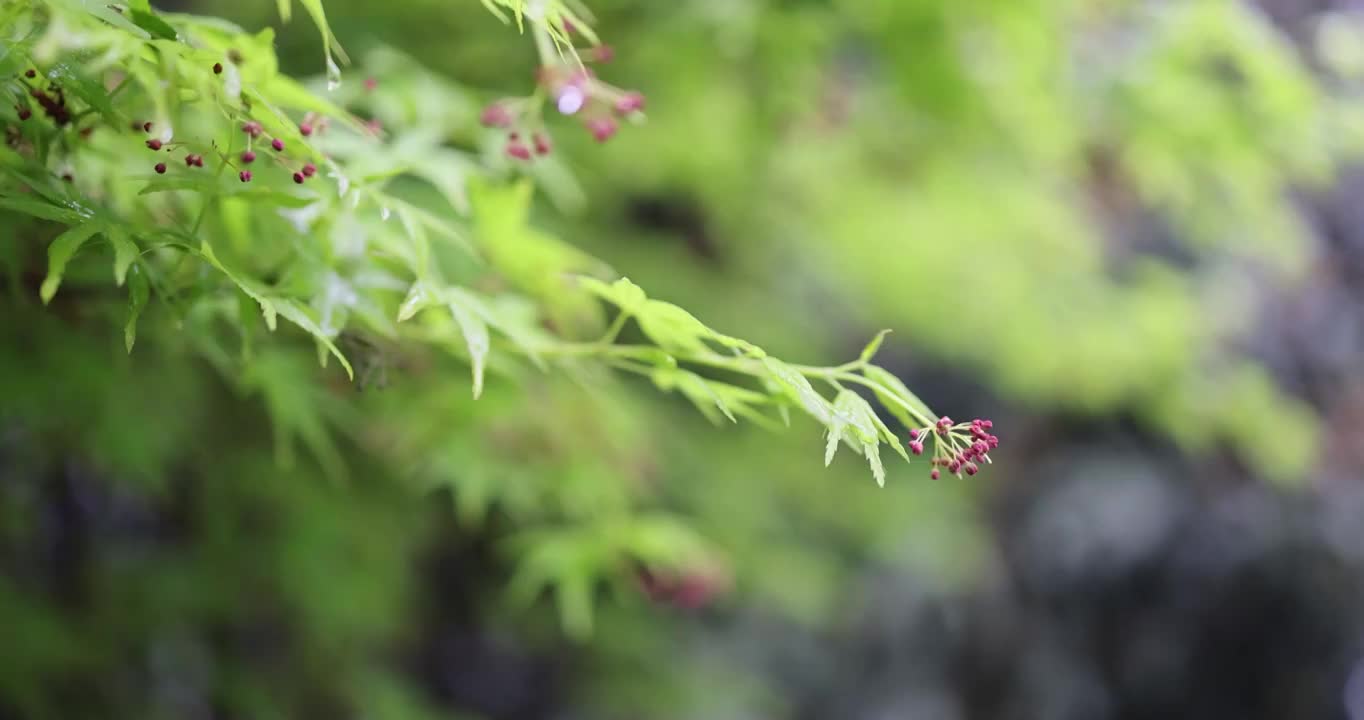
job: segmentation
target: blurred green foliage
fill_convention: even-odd
[[[808,410],[863,453],[857,394],[827,408],[767,366],[754,345],[712,332],[695,317],[799,363],[854,356],[876,329],[891,327],[881,357],[946,366],[1024,406],[1134,415],[1195,451],[1225,443],[1275,479],[1298,479],[1315,457],[1315,418],[1276,384],[1240,342],[1259,310],[1250,282],[1287,287],[1305,278],[1310,250],[1291,192],[1324,180],[1364,140],[1364,120],[1346,82],[1323,81],[1308,69],[1318,59],[1340,80],[1351,73],[1350,25],[1323,23],[1322,58],[1305,58],[1250,5],[1226,0],[1177,3],[933,0],[594,2],[583,12],[618,58],[600,72],[649,94],[649,120],[599,147],[570,117],[549,119],[556,152],[526,167],[504,156],[502,134],[477,126],[487,101],[532,90],[536,58],[509,2],[505,24],[479,3],[409,2],[300,2],[321,33],[278,21],[287,3],[203,3],[189,9],[227,20],[66,0],[5,5],[0,70],[7,79],[33,62],[107,122],[82,146],[17,120],[13,83],[0,118],[21,135],[0,153],[0,257],[8,293],[0,320],[4,561],[0,697],[28,717],[177,715],[174,706],[136,691],[158,652],[212,654],[212,670],[190,680],[232,715],[294,718],[333,710],[394,719],[450,716],[398,668],[429,599],[418,585],[431,548],[491,537],[499,572],[469,584],[480,623],[533,648],[581,639],[573,700],[606,713],[717,717],[745,708],[781,713],[783,700],[733,668],[673,642],[678,616],[635,589],[636,566],[705,577],[733,603],[816,628],[839,622],[855,569],[871,563],[910,567],[943,594],[971,585],[994,560],[979,527],[978,484],[928,481],[888,461],[885,489],[870,486],[865,463],[845,458],[820,471],[818,428],[802,422],[775,433],[725,414],[781,425],[774,407]],[[59,569],[27,564],[62,526],[43,513],[54,485],[97,486],[103,503],[177,521],[164,528],[92,528],[115,539],[108,549]],[[296,191],[285,171],[261,161],[249,186],[213,158],[242,151],[234,86],[294,162],[317,161],[320,177]],[[173,128],[211,167],[158,176],[131,119]],[[627,355],[603,355],[595,343],[620,311],[636,315],[619,337]],[[674,362],[737,347],[741,354],[715,374]],[[304,139],[296,124],[303,112],[334,118],[327,137]],[[657,303],[611,282],[617,271],[677,306]],[[97,680],[85,700],[61,697],[71,676]],[[100,82],[122,71],[132,84],[117,98]],[[237,52],[222,79],[206,68]]]

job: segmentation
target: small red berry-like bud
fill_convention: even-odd
[[[142,127],[143,131],[148,133],[152,130],[153,126],[152,122],[148,121],[143,123],[141,127]]]
[[[992,449],[998,447],[999,443],[999,437],[991,435],[988,441],[989,447]]]
[[[917,429],[909,429],[908,435],[911,440],[917,440],[920,434]]]
[[[25,121],[31,118],[32,114],[31,108],[23,107],[19,108],[17,113],[20,121]]]
[[[252,137],[258,137],[262,131],[262,127],[260,123],[253,121],[248,121],[242,125],[242,131]]]
[[[914,455],[921,455],[924,451],[924,446],[922,442],[916,440],[909,443],[909,447],[911,451]]]
[[[272,140],[271,146],[274,150],[278,152],[282,152],[285,146],[282,140],[278,138]]]
[[[931,471],[930,476],[931,480],[938,480],[940,477],[940,471],[936,468]]]
[[[163,174],[167,171],[167,166],[163,163],[157,163],[154,167],[155,172],[159,174]]]
[[[244,170],[239,173],[239,178],[241,182],[246,183],[252,180],[252,172],[248,170]]]
[[[158,139],[154,138],[146,141],[146,146],[150,149],[154,151],[159,151],[163,146],[162,142]]]
[[[537,155],[548,155],[551,151],[552,147],[547,137],[540,133],[534,133],[533,140],[534,150]]]
[[[642,110],[645,104],[645,98],[640,92],[629,92],[617,100],[615,104],[616,111],[621,114],[628,114]]]
[[[215,74],[221,74],[223,71],[223,67],[221,63],[215,63],[212,69]]]
[[[961,467],[961,463],[955,460],[954,460],[949,463],[947,467],[950,473],[956,474],[960,471]]]
[[[367,77],[364,82],[364,89],[368,92],[373,92],[377,87],[377,80],[372,77]]]
[[[586,125],[593,137],[599,142],[605,142],[611,138],[617,131],[618,127],[615,121],[607,117],[598,117],[588,121]]]
[[[511,113],[503,103],[498,102],[494,102],[485,107],[480,116],[480,123],[486,127],[493,128],[504,128],[509,126],[513,120]]]
[[[305,175],[301,172],[295,172],[292,177],[296,184],[303,184],[305,180]]]
[[[516,159],[523,160],[529,160],[531,157],[531,152],[529,148],[518,140],[513,139],[507,144],[506,151],[508,155]]]
[[[243,163],[249,164],[255,161],[256,155],[253,151],[247,150],[241,154],[240,158]]]
[[[299,125],[299,131],[303,136],[308,137],[312,135],[313,131],[313,127],[309,122],[304,122]]]
[[[978,466],[973,462],[967,462],[964,467],[966,473],[970,476],[974,476],[979,470]]]
[[[187,154],[184,159],[185,163],[187,167],[193,167],[195,164],[195,154]]]
[[[36,71],[33,69],[28,69],[25,73],[26,78],[32,79],[36,77]]]
[[[590,57],[592,60],[601,63],[610,63],[614,58],[614,49],[609,45],[599,45],[591,49]]]
[[[302,174],[306,177],[311,177],[315,174],[317,170],[316,166],[312,163],[306,163],[301,170]]]

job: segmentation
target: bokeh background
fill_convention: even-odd
[[[1364,5],[1348,0],[979,0],[593,0],[597,30],[617,56],[602,76],[648,94],[648,122],[600,146],[566,118],[552,121],[556,160],[537,166],[536,222],[712,325],[800,363],[836,363],[855,356],[878,329],[893,328],[880,357],[941,414],[992,417],[1005,445],[982,476],[930,482],[921,469],[894,464],[883,490],[851,456],[822,468],[819,429],[714,428],[683,401],[628,379],[599,394],[553,374],[522,383],[494,380],[476,403],[459,364],[379,367],[366,386],[321,393],[311,349],[260,355],[274,386],[243,396],[176,347],[122,358],[117,330],[71,333],[71,319],[10,303],[0,372],[0,718],[698,718],[906,719],[1364,718],[1364,43]],[[501,139],[475,123],[484,102],[531,88],[534,47],[471,0],[327,0],[328,18],[353,59],[346,87],[373,76],[379,88],[356,101],[388,126],[416,125],[497,165]],[[694,530],[713,550],[704,603],[669,603],[637,587],[630,572],[596,590],[590,635],[565,634],[552,597],[525,608],[506,599],[523,559],[506,544],[530,537],[537,548],[600,531],[616,513],[660,513]],[[221,15],[250,29],[277,26],[282,67],[309,77],[322,71],[317,36],[301,19],[284,26],[269,2],[154,2],[158,8]],[[328,408],[337,436],[298,431],[311,451],[283,458],[266,418],[296,405]]]

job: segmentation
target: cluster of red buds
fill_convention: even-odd
[[[992,420],[975,418],[969,423],[954,423],[950,417],[942,417],[933,426],[910,430],[908,447],[914,455],[924,455],[926,441],[932,441],[933,447],[931,478],[937,480],[940,476],[939,467],[946,468],[948,472],[959,476],[963,473],[973,476],[980,470],[979,462],[991,463],[989,452],[999,446],[999,438],[990,432],[993,426]]]
[[[239,165],[233,163],[231,159],[225,157],[224,161],[235,168],[239,167],[238,178],[243,183],[250,182],[253,178],[253,172],[245,167],[254,163],[257,159],[257,153],[252,149],[255,142],[263,137],[264,129],[260,123],[253,121],[246,121],[240,129],[247,137],[247,147],[237,158]],[[317,168],[313,163],[307,162],[291,173],[295,183],[301,184],[316,174]],[[168,142],[155,137],[145,141],[146,147],[154,152],[164,150],[172,152],[182,145],[180,143]],[[275,154],[274,158],[277,163],[285,166],[287,162],[282,156],[285,150],[285,143],[281,138],[270,138],[269,145]],[[204,156],[192,152],[185,155],[184,161],[187,168],[204,168]],[[134,123],[134,129],[138,129],[149,134],[154,126],[152,122]],[[164,162],[159,162],[154,165],[154,171],[159,174],[165,174],[168,168]]]
[[[541,42],[541,64],[535,77],[540,91],[529,97],[499,99],[485,107],[479,119],[484,126],[507,131],[506,154],[518,160],[529,160],[535,155],[547,155],[552,147],[541,117],[547,99],[561,115],[578,117],[583,127],[599,142],[606,142],[618,132],[620,120],[638,116],[644,108],[645,98],[640,92],[623,90],[601,81],[586,63],[607,63],[614,57],[614,51],[606,45],[594,46],[580,56],[566,59],[549,50]],[[572,32],[572,28],[566,24],[565,30]]]
[[[242,126],[242,131],[247,137],[247,147],[240,155],[239,160],[242,166],[249,165],[256,161],[257,155],[253,148],[256,142],[264,137],[264,130],[261,124],[255,121],[247,121]],[[295,183],[302,184],[316,172],[316,167],[311,163],[307,163],[291,173]],[[287,165],[287,161],[282,156],[285,150],[285,144],[282,139],[275,137],[269,139],[269,146],[276,153],[273,157],[278,164]],[[243,166],[238,175],[240,181],[244,183],[252,180],[253,176],[252,171]]]
[[[30,68],[24,72],[19,82],[27,91],[28,96],[37,104],[54,124],[59,127],[69,124],[73,118],[65,97],[63,89],[55,83],[49,85],[46,90],[29,82],[38,76],[36,70]],[[27,121],[32,117],[33,111],[26,101],[21,101],[15,108],[19,121]]]
[[[256,162],[258,155],[254,148],[257,142],[267,142],[273,153],[272,158],[276,163],[289,169],[295,183],[302,184],[317,173],[317,168],[312,162],[307,162],[293,169],[285,155],[286,144],[280,137],[269,137],[260,122],[248,120],[241,125],[241,130],[246,136],[246,148],[234,159],[223,155],[223,162],[237,170],[239,180],[244,183],[253,181],[253,172],[246,167]],[[310,112],[299,125],[300,132],[304,137],[326,130],[326,118]],[[155,152],[163,151],[172,152],[185,144],[154,137],[145,141],[146,147]],[[185,155],[184,160],[186,168],[204,168],[204,156],[191,152]],[[133,130],[150,134],[155,126],[152,122],[133,122]],[[164,162],[157,162],[152,169],[159,174],[165,174],[168,169]],[[215,63],[212,69],[215,74],[221,74],[223,70],[222,63]],[[229,52],[229,57],[234,63],[240,61],[240,57]]]

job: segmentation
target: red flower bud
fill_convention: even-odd
[[[595,61],[602,63],[608,63],[613,60],[615,55],[613,48],[609,45],[599,45],[591,49],[590,58]]]
[[[482,112],[480,118],[480,123],[486,127],[494,128],[504,128],[509,126],[513,120],[511,114],[503,103],[495,102],[485,107]]]
[[[618,113],[625,115],[642,110],[645,104],[645,98],[640,92],[629,92],[617,100],[615,104],[615,108]]]
[[[605,142],[611,138],[618,130],[618,126],[615,121],[607,117],[598,117],[588,121],[586,126],[594,138],[599,142]]]

